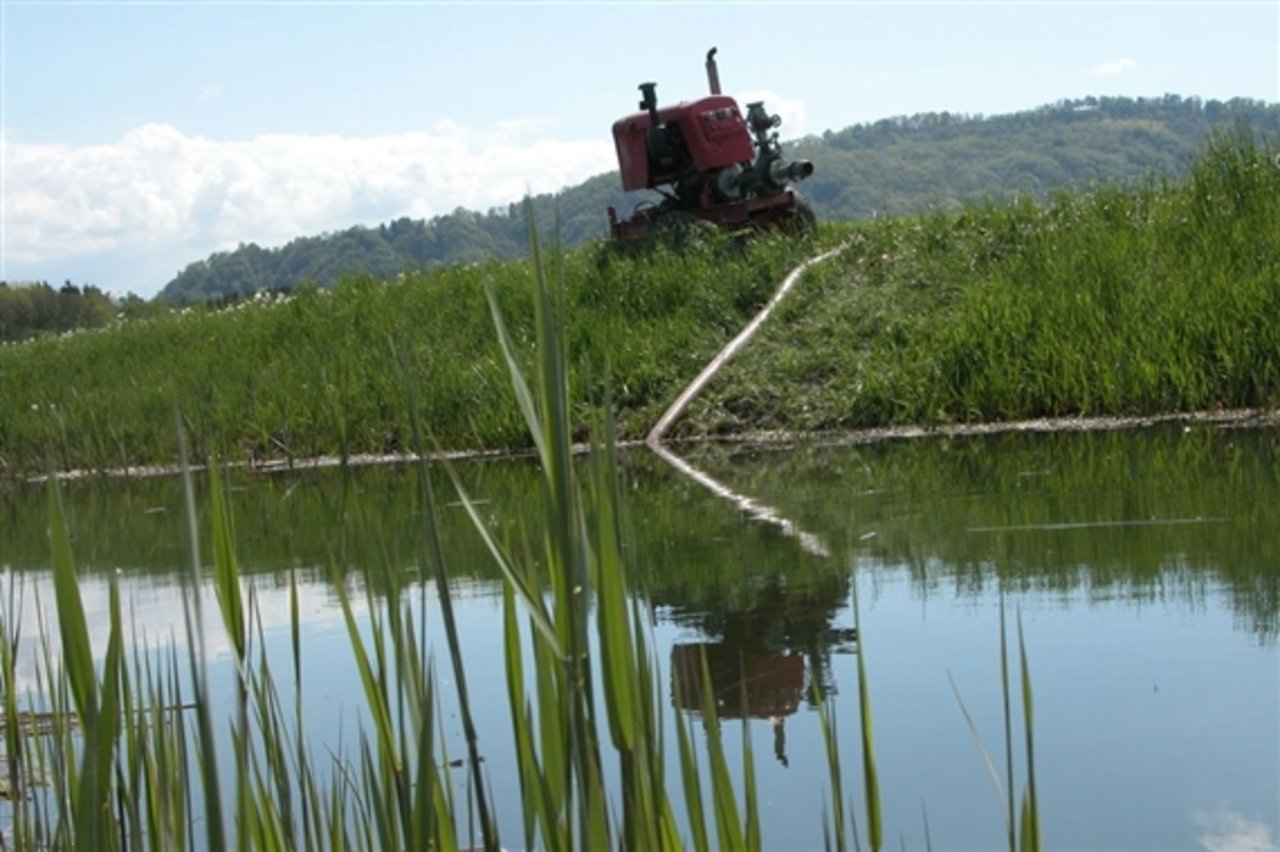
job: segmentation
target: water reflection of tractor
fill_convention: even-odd
[[[712,641],[674,643],[671,653],[672,705],[687,712],[700,713],[703,707],[702,662],[705,657],[719,719],[768,719],[774,727],[774,756],[786,766],[785,719],[815,698],[814,685],[826,696],[837,691],[830,673],[830,654],[852,652],[856,637],[854,629],[834,627],[832,622],[848,596],[848,577],[831,577],[797,592],[775,579],[753,596],[758,603],[745,610],[672,613],[676,621],[698,627],[699,631],[718,638]]]

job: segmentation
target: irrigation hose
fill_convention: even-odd
[[[844,251],[851,243],[845,242],[832,249],[803,261],[786,275],[771,299],[723,349],[715,356],[660,417],[646,437],[645,443],[657,451],[667,433],[693,400],[702,392],[712,379],[752,338],[780,302],[791,290],[809,267],[829,259]]]

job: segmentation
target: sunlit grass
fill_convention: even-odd
[[[42,339],[0,352],[0,473],[43,473],[49,453],[58,468],[107,468],[178,461],[171,409],[180,409],[193,461],[286,459],[405,452],[413,447],[413,430],[403,393],[406,375],[418,387],[417,412],[440,444],[451,449],[528,448],[531,434],[510,393],[508,366],[493,333],[486,288],[504,318],[524,371],[532,370],[534,267],[528,261],[509,261],[422,271],[389,282],[353,276],[328,291],[306,290],[281,299],[252,300],[224,310],[197,308],[72,337]],[[776,280],[811,249],[808,242],[765,237],[743,248],[725,241],[700,242],[679,252],[660,245],[640,255],[606,252],[593,245],[558,257],[562,289],[568,408],[580,424],[602,403],[608,374],[622,436],[640,436],[668,400],[767,298]]]
[[[850,250],[815,271],[758,338],[690,410],[683,434],[771,430],[837,430],[890,424],[975,422],[1072,415],[1125,415],[1280,405],[1280,272],[1280,169],[1275,164],[1278,143],[1257,144],[1246,132],[1215,135],[1181,182],[1152,178],[1138,186],[1102,185],[1090,192],[1060,193],[1049,201],[979,206],[960,213],[880,220],[857,226]]]

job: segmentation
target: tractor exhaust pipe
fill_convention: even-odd
[[[780,160],[774,160],[769,167],[769,176],[775,183],[782,184],[791,181],[798,181],[809,177],[813,172],[813,164],[807,160],[799,160],[788,162]]]
[[[651,127],[655,128],[659,126],[659,122],[657,109],[656,84],[652,82],[640,84],[639,89],[642,94],[642,99],[639,104],[640,109],[648,112],[651,122]]]
[[[708,52],[706,58],[706,70],[710,92],[711,95],[718,95],[722,94],[715,57],[718,48],[713,47]]]

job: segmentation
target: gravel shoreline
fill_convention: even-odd
[[[1016,432],[1034,433],[1095,431],[1142,428],[1167,424],[1205,425],[1223,428],[1280,428],[1280,409],[1239,409],[1222,411],[1169,413],[1160,415],[1111,417],[1067,417],[946,425],[909,425],[829,432],[791,432],[769,431],[667,439],[663,442],[670,448],[714,444],[762,445],[802,442],[832,446],[866,444],[880,441],[928,437],[986,435]],[[523,450],[460,450],[435,453],[353,454],[344,460],[339,456],[324,456],[301,459],[248,460],[229,462],[227,467],[265,474],[356,466],[391,465],[417,461],[421,458],[432,461],[517,458],[533,456],[531,448]],[[52,474],[60,481],[71,481],[93,477],[127,479],[178,475],[182,473],[181,465],[170,464],[101,469],[75,469]],[[621,441],[619,447],[630,448],[647,446],[644,440]],[[25,477],[26,482],[37,483],[48,481],[48,475]],[[206,470],[207,464],[192,464],[188,469],[195,472]],[[589,452],[589,444],[575,445],[575,453]]]

